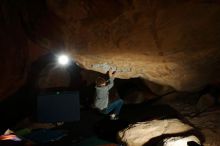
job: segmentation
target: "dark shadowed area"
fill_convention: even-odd
[[[0,128],[0,144],[7,145],[85,145],[109,146],[118,144],[132,146],[146,145],[171,146],[182,146],[193,145],[216,146],[220,145],[219,135],[220,131],[220,114],[219,110],[220,92],[220,1],[214,0],[86,0],[0,0],[0,113],[1,117]],[[94,101],[97,97],[95,86],[96,79],[100,76],[108,80],[108,70],[115,71],[114,87],[109,91],[109,104],[115,101],[120,97],[124,102],[118,121],[111,121],[107,115],[103,115],[94,109]],[[74,98],[79,98],[79,105],[75,104],[80,112],[80,120],[69,122],[58,121],[49,123],[41,123],[38,118],[39,96],[43,95],[51,99],[49,103],[44,103],[48,108],[57,107],[56,111],[61,111],[60,107],[64,108],[72,104],[65,101],[66,93]],[[36,142],[31,138],[52,136],[60,137],[47,143]],[[68,56],[69,62],[65,66],[65,60],[58,60],[61,55]],[[11,140],[13,134],[21,138],[21,142]],[[55,98],[61,101],[56,103]],[[66,102],[66,106],[61,104]]]

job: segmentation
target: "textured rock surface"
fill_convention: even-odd
[[[159,137],[163,135],[170,134],[177,134],[184,133],[193,129],[192,127],[184,123],[177,119],[168,119],[164,120],[155,120],[143,122],[140,122],[136,124],[131,125],[127,128],[119,132],[119,137],[122,142],[129,146],[141,146],[147,143],[151,140],[155,138]],[[198,143],[200,143],[199,142],[198,138],[194,137],[193,140]]]
[[[178,97],[172,100],[165,100],[161,103],[170,105],[170,106],[174,108],[184,116],[191,123],[201,131],[205,138],[204,146],[218,146],[220,145],[220,141],[219,137],[220,133],[220,108],[218,104],[218,106],[214,105],[210,107],[209,104],[211,102],[207,102],[207,105],[203,104],[204,109],[198,111],[198,106],[197,108],[198,102],[196,101],[202,100],[197,98],[197,95],[189,94],[185,94],[181,96],[180,95],[175,97]],[[199,98],[210,98],[209,101],[213,100],[213,97],[207,96],[207,94],[204,95]],[[188,100],[185,99],[187,98]]]
[[[197,137],[193,136],[190,136],[186,137],[178,137],[168,138],[163,141],[163,145],[160,146],[188,146],[187,142],[192,142],[192,141],[198,144],[201,144],[200,143],[200,142]],[[199,146],[201,145],[197,145]]]
[[[208,94],[204,94],[206,95],[202,95],[198,101],[196,107],[196,109],[200,112],[202,112],[206,110],[214,105],[215,105],[215,99],[212,95]]]
[[[160,0],[62,0],[49,0],[45,1],[37,0],[24,0],[17,2],[9,0],[1,0],[0,15],[1,21],[0,26],[1,64],[0,62],[1,71],[0,96],[4,97],[16,90],[24,84],[29,66],[33,61],[41,55],[47,52],[57,53],[61,51],[69,53],[82,67],[104,73],[111,67],[118,71],[117,78],[124,78],[141,77],[149,81],[179,90],[195,90],[208,83],[219,79],[220,67],[220,53],[219,49],[220,43],[220,6],[218,1],[212,0],[179,0],[181,1],[171,0],[166,1]]]
[[[216,2],[190,1],[181,1],[177,2],[172,0],[165,3],[159,0],[123,1],[106,1],[97,0],[91,1],[72,1],[68,0],[64,1],[47,0],[47,4],[49,8],[57,17],[61,19],[63,23],[59,25],[60,35],[60,40],[63,40],[64,46],[67,50],[83,67],[104,73],[111,67],[115,68],[118,72],[117,77],[121,78],[142,77],[156,83],[173,87],[179,90],[191,90],[199,87],[217,78],[217,73],[219,73],[219,60],[220,56],[219,47],[219,42],[220,38],[219,33],[220,20],[217,15],[220,14],[220,7]]]
[[[55,14],[66,22],[62,27],[66,47],[83,67],[105,73],[109,67],[117,68],[119,78],[142,77],[156,83],[173,87],[179,90],[190,90],[195,89],[217,78],[217,72],[219,72],[219,42],[220,38],[219,33],[220,20],[218,16],[220,13],[219,5],[213,1],[168,1],[165,3],[159,0],[123,1],[66,1],[61,8],[59,1],[48,0],[48,5]]]

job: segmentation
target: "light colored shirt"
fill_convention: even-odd
[[[94,104],[97,109],[102,110],[108,107],[109,99],[109,90],[113,87],[114,83],[114,78],[110,78],[109,80],[109,84],[106,86],[100,87],[96,86],[95,89],[96,87],[96,93],[95,102]]]

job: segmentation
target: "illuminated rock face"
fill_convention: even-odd
[[[218,16],[220,15],[220,6],[214,2],[194,1],[176,1],[170,0],[165,2],[161,0],[133,0],[129,1],[125,0],[119,1],[111,0],[75,1],[67,0],[66,3],[52,0],[47,0],[49,9],[65,22],[61,27],[63,34],[65,47],[79,63],[85,68],[105,73],[111,67],[117,70],[117,77],[122,78],[141,77],[147,80],[163,85],[170,86],[178,90],[194,90],[214,80],[218,79],[220,56],[219,45],[220,47],[220,20]]]
[[[104,73],[111,67],[118,71],[117,78],[125,78],[140,77],[152,82],[165,86],[172,87],[178,90],[184,90],[189,91],[197,89],[208,83],[219,79],[220,67],[220,53],[219,49],[220,43],[220,5],[213,0],[201,1],[169,0],[167,1],[159,0],[66,0],[62,1],[58,0],[48,0],[44,2],[37,0],[27,1],[29,0],[15,4],[5,1],[1,1],[2,5],[0,13],[4,23],[0,23],[1,35],[1,48],[6,48],[0,53],[6,55],[2,57],[1,68],[6,72],[1,74],[1,94],[6,96],[5,92],[10,93],[11,88],[16,89],[20,87],[24,82],[29,65],[38,57],[46,52],[50,52],[57,53],[58,50],[67,52],[84,68]],[[11,61],[7,58],[13,58]]]
[[[164,120],[155,120],[143,122],[135,123],[137,124],[132,124],[128,127],[120,131],[118,135],[119,136],[119,140],[129,146],[141,146],[151,144],[149,143],[154,144],[155,146],[156,143],[150,143],[153,142],[154,139],[158,139],[154,142],[160,143],[162,143],[157,145],[160,146],[187,146],[187,142],[189,141],[193,141],[199,144],[200,144],[200,140],[195,136],[191,135],[183,136],[184,134],[185,133],[193,129],[192,127],[184,123],[177,119],[168,119]],[[175,134],[177,135],[179,136],[175,136]],[[158,141],[162,141],[160,142],[159,142]]]

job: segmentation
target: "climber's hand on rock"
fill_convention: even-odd
[[[109,71],[108,70],[109,77],[115,77],[116,71],[113,71],[111,67]]]

